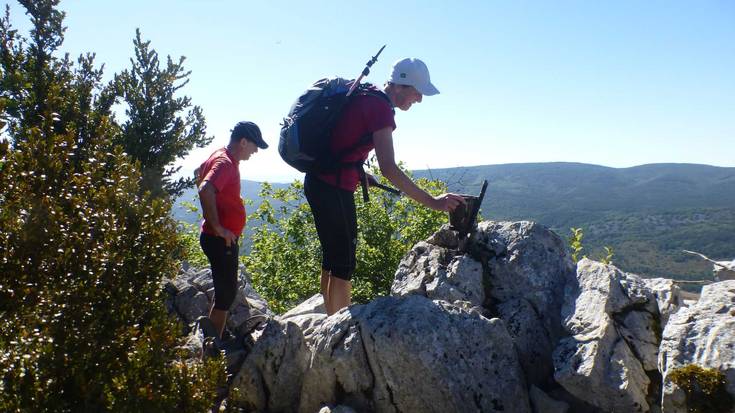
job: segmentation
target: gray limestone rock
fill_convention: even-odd
[[[661,398],[665,413],[687,411],[690,407],[683,391],[667,377],[673,370],[691,363],[720,370],[727,376],[727,391],[735,397],[735,280],[705,286],[700,298],[681,291],[671,279],[645,279],[584,258],[575,268],[560,237],[534,222],[486,222],[480,223],[468,243],[459,240],[456,232],[444,226],[425,242],[419,242],[400,262],[391,291],[391,296],[347,308],[327,318],[320,293],[280,316],[273,315],[241,269],[237,298],[228,321],[228,329],[235,334],[227,365],[233,376],[228,404],[252,412],[374,411],[379,412],[419,411],[546,412],[661,412]],[[213,292],[210,270],[187,268],[174,279],[165,281],[167,307],[189,325],[209,310]],[[201,335],[193,332],[182,346],[192,360],[201,352]]]
[[[404,298],[389,297],[378,299],[366,305],[349,307],[326,319],[312,336],[309,344],[313,354],[303,383],[300,412],[313,412],[323,405],[332,405],[338,401],[359,411],[394,412],[404,411],[439,412],[455,411],[470,412],[530,412],[524,378],[510,337],[502,321],[497,319],[490,320],[442,301],[434,301],[412,295]]]
[[[186,270],[182,269],[176,278],[164,281],[164,289],[169,296],[168,301],[172,303],[169,309],[177,315],[185,325],[192,327],[198,317],[208,314],[213,298],[213,285],[210,269],[187,268]],[[241,265],[238,280],[238,291],[227,321],[227,326],[229,330],[238,335],[243,334],[249,331],[263,319],[257,315],[273,316],[272,312],[268,309],[266,303],[253,288],[251,282]]]
[[[529,381],[537,384],[545,382],[553,371],[552,349],[564,334],[560,315],[565,284],[574,281],[574,266],[566,252],[563,240],[557,235],[543,226],[532,222],[495,222],[487,221],[479,224],[477,232],[474,236],[473,255],[486,261],[490,297],[489,301],[497,310],[497,316],[507,322]]]
[[[661,318],[662,330],[668,321],[669,317],[681,308],[685,306],[684,297],[680,288],[672,279],[660,278],[651,278],[642,280],[655,296]]]
[[[506,321],[528,380],[532,383],[545,383],[553,373],[552,352],[554,345],[563,334],[560,315],[564,285],[574,279],[573,265],[565,250],[563,241],[555,234],[542,226],[531,222],[494,222],[486,221],[479,224],[471,239],[467,255],[451,248],[458,244],[456,232],[444,226],[427,241],[416,244],[400,263],[391,292],[395,296],[414,294],[455,303],[464,302],[475,308],[484,308],[484,314],[498,317]]]
[[[569,410],[569,405],[565,402],[553,399],[536,386],[532,385],[530,388],[529,392],[532,408],[534,413],[567,413]]]
[[[689,308],[683,308],[678,312],[671,316],[664,330],[659,357],[659,367],[664,377],[663,408],[665,413],[690,412],[684,391],[671,381],[670,376],[671,372],[689,364],[694,364],[704,368],[718,369],[725,374],[727,392],[735,398],[735,280],[728,280],[704,286],[699,300]]]
[[[245,359],[230,386],[230,398],[229,402],[247,411],[258,412],[297,412],[304,373],[308,365],[309,353],[300,329],[293,323],[271,320],[256,340],[254,346]]]
[[[317,293],[302,303],[282,315],[276,317],[281,321],[287,321],[298,325],[307,340],[308,340],[318,327],[327,317],[323,299],[321,293]]]
[[[529,383],[547,383],[553,374],[553,368],[551,355],[554,347],[543,323],[542,318],[528,301],[522,298],[521,299],[511,300],[496,306],[498,317],[504,321],[514,342],[520,361]]]
[[[475,305],[482,305],[485,298],[482,279],[483,275],[481,264],[468,256],[462,255],[455,255],[455,251],[424,242],[419,242],[414,247],[400,262],[390,293],[395,296],[401,296],[415,294],[434,299],[440,299],[451,302],[456,301],[467,301]]]
[[[570,394],[605,411],[646,412],[650,410],[650,401],[648,391],[650,380],[647,371],[655,371],[658,342],[656,329],[659,316],[656,298],[640,277],[622,272],[613,266],[584,259],[577,264],[577,283],[570,284],[566,290],[563,310],[564,326],[570,336],[562,340],[554,351],[555,378]]]
[[[325,310],[323,297],[321,293],[317,293],[311,297],[295,307],[284,313],[284,314],[278,317],[282,320],[285,320],[295,316],[301,315],[312,314],[321,314],[326,315],[326,310]]]

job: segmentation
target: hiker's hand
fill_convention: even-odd
[[[433,209],[450,212],[454,210],[457,206],[461,204],[465,204],[465,200],[463,196],[456,194],[451,193],[447,193],[434,197],[434,201]]]
[[[234,241],[235,241],[236,237],[231,231],[221,226],[219,226],[216,231],[219,237],[224,238],[226,246],[226,247],[230,247]]]

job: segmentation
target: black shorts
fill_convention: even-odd
[[[210,263],[215,293],[214,298],[214,308],[223,311],[229,311],[236,297],[238,285],[237,279],[238,267],[238,258],[239,250],[237,240],[227,247],[224,238],[204,233],[200,234],[200,244]]]
[[[322,269],[330,271],[332,276],[349,281],[356,267],[357,221],[353,192],[332,186],[307,173],[304,183],[304,191],[314,217],[315,224],[322,249]]]

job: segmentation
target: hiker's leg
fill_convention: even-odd
[[[338,251],[339,251],[339,258],[332,260],[335,266],[330,273],[329,282],[329,294],[331,307],[331,311],[330,315],[350,305],[351,301],[351,278],[355,270],[356,266],[357,225],[356,212],[354,201],[354,196],[343,194],[339,200],[339,208],[342,219],[341,233]]]
[[[329,315],[331,308],[329,291],[330,271],[322,268],[320,284],[321,286],[321,291],[323,298],[325,310]]]
[[[352,288],[352,283],[346,280],[332,276],[329,276],[329,299],[331,302],[331,309],[327,311],[327,314],[331,315],[344,308],[350,305],[350,291]]]
[[[204,250],[210,262],[214,289],[214,297],[212,306],[209,313],[209,317],[216,329],[220,338],[225,327],[229,309],[232,305],[236,297],[237,291],[238,253],[239,248],[237,240],[227,247],[224,238],[203,234],[200,238]]]
[[[322,252],[320,288],[327,314],[332,314],[332,302],[330,294],[330,279],[333,257],[339,255],[340,251],[335,251],[335,244],[339,242],[334,233],[340,233],[338,226],[336,226],[335,221],[338,217],[339,211],[334,209],[338,203],[335,192],[337,188],[332,188],[327,184],[322,182],[317,178],[307,173],[304,182],[304,192],[312,213]]]
[[[330,315],[350,304],[350,278],[355,268],[355,251],[357,232],[357,224],[353,192],[335,187],[307,174],[304,184],[305,194],[311,208],[322,251],[322,272],[320,284],[327,314]]]
[[[218,337],[221,338],[225,327],[228,314],[228,310],[222,310],[216,309],[213,305],[211,311],[210,309],[209,317],[216,329],[218,333]]]

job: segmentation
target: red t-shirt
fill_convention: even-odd
[[[361,95],[352,99],[345,107],[333,130],[331,145],[332,152],[339,155],[345,150],[354,146],[360,142],[364,136],[387,127],[396,128],[393,109],[388,101],[380,96],[370,95]],[[323,181],[339,188],[354,192],[359,184],[359,174],[357,168],[345,167],[340,172],[319,174],[318,178]],[[374,149],[374,144],[371,138],[362,145],[349,151],[339,158],[344,162],[364,162],[367,158],[370,151]],[[336,177],[341,172],[340,180]]]
[[[240,195],[240,177],[237,160],[224,147],[215,151],[199,168],[199,182],[207,181],[216,188],[216,208],[220,224],[237,236],[241,235],[246,222],[246,214],[244,205]],[[212,235],[217,235],[204,219],[201,226],[202,232]]]

